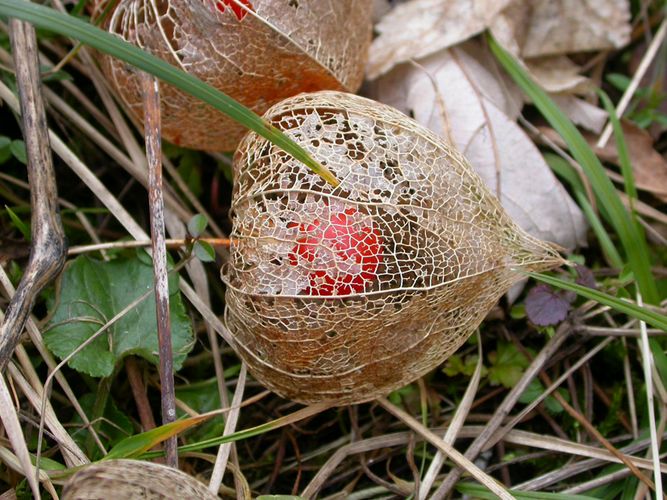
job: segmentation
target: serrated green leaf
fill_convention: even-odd
[[[447,376],[453,377],[460,374],[469,377],[474,373],[478,362],[478,355],[475,354],[466,356],[464,360],[460,355],[454,355],[450,356],[442,370]],[[481,373],[482,378],[487,375],[487,371],[486,367],[482,366]]]
[[[152,292],[145,299],[114,324],[98,338],[68,361],[72,368],[95,377],[105,377],[111,375],[117,363],[126,356],[132,354],[138,355],[154,363],[158,363],[158,344],[152,267],[137,258],[123,258],[105,262],[82,256],[68,264],[62,276],[58,305],[50,301],[49,308],[53,314],[43,338],[50,350],[60,358],[65,358],[113,317],[146,292]],[[169,281],[171,329],[175,371],[180,368],[193,343],[193,330],[178,289],[178,276],[172,274]]]
[[[489,353],[488,357],[490,364],[488,371],[489,382],[493,385],[503,385],[504,387],[511,388],[519,381],[524,369],[529,365],[529,360],[512,344],[507,342],[499,341],[496,351]]]
[[[27,155],[24,141],[20,140],[13,140],[10,145],[10,150],[12,154],[16,159],[22,163],[27,165]]]
[[[444,374],[450,377],[453,377],[458,375],[464,373],[465,366],[462,358],[460,355],[454,354],[448,358],[442,370]]]
[[[207,218],[201,214],[196,214],[189,220],[187,225],[188,233],[195,238],[201,236],[205,230],[208,224]]]
[[[544,388],[538,380],[533,379],[524,391],[519,398],[519,402],[526,404],[532,403],[536,399],[544,393]],[[543,402],[544,405],[551,414],[557,414],[562,412],[563,408],[554,397],[548,396]],[[567,398],[568,396],[565,391],[559,391],[563,397]]]
[[[207,242],[203,241],[196,241],[194,245],[193,251],[195,255],[200,261],[205,262],[215,262],[215,251],[211,245]]]

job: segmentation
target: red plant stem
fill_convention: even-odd
[[[156,427],[154,418],[146,392],[146,385],[144,384],[143,377],[137,359],[133,356],[128,356],[125,362],[128,379],[134,397],[143,431],[151,430]]]
[[[166,250],[165,244],[164,205],[162,186],[161,122],[158,79],[142,73],[142,88],[144,96],[144,103],[146,152],[148,165],[150,218],[157,324],[159,346],[162,419],[163,425],[176,420],[175,394],[173,371],[173,359],[170,324],[168,278]],[[166,464],[172,467],[178,468],[177,442],[175,436],[165,441]]]

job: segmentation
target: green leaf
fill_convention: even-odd
[[[488,371],[489,380],[493,385],[497,385],[501,384],[505,387],[510,388],[516,385],[522,374],[524,369],[529,365],[529,360],[511,343],[499,341],[496,351],[489,353],[488,357],[490,364]]]
[[[197,151],[183,149],[179,149],[178,154],[180,157],[177,168],[178,173],[186,184],[194,196],[198,198],[201,197],[203,191],[202,178],[202,166],[205,162],[202,155]]]
[[[112,399],[108,397],[103,415],[104,419],[99,427],[98,432],[104,436],[105,442],[108,446],[112,446],[129,436],[134,432],[133,424],[129,417],[120,410]],[[88,428],[84,427],[81,419],[77,413],[72,420],[71,433],[74,440],[84,449],[89,438],[89,432]],[[96,397],[94,393],[88,393],[77,399],[86,415],[92,415]],[[95,452],[99,454],[99,449],[95,446]],[[102,457],[97,456],[92,458],[94,459]]]
[[[10,145],[10,150],[13,156],[19,161],[25,165],[27,165],[27,155],[24,141],[20,140],[13,140]]]
[[[12,155],[10,148],[11,143],[11,139],[5,136],[0,136],[0,164],[4,164]]]
[[[23,222],[20,218],[9,206],[5,205],[5,208],[9,216],[13,223],[16,227],[22,234],[26,241],[31,242],[31,231],[29,225]]]
[[[200,382],[194,383],[184,386],[176,387],[176,397],[190,408],[200,414],[206,413],[221,408],[217,379],[213,378]],[[222,435],[224,430],[224,415],[217,415],[201,425],[195,427],[187,432],[187,442],[209,439]],[[186,413],[177,408],[177,414],[179,418],[185,417]]]
[[[632,80],[625,75],[617,73],[610,73],[605,76],[607,81],[617,89],[621,91],[625,91],[629,86]]]
[[[474,373],[478,360],[478,355],[476,354],[466,356],[465,361],[463,360],[461,356],[455,354],[449,357],[442,370],[447,376],[453,377],[460,374],[470,377]],[[487,373],[487,369],[482,365],[481,376],[485,377]]]
[[[447,376],[452,377],[459,375],[464,373],[465,367],[462,357],[458,354],[454,354],[448,358],[442,370]]]
[[[609,120],[612,125],[616,142],[619,161],[624,180],[626,193],[631,200],[632,204],[638,197],[637,191],[634,178],[634,174],[631,163],[628,148],[621,124],[615,110],[613,104],[605,92],[599,90],[598,94],[609,116]]]
[[[201,236],[205,230],[208,224],[207,218],[201,214],[196,214],[189,220],[187,226],[188,232],[191,236],[196,238]]]
[[[194,244],[193,252],[198,259],[203,262],[215,262],[215,251],[213,247],[208,242],[202,241],[196,241]]]
[[[158,344],[152,267],[137,258],[124,258],[105,262],[82,256],[68,264],[62,277],[58,304],[48,303],[52,315],[44,339],[49,349],[61,358],[66,357],[124,308],[148,291],[152,293],[69,361],[70,367],[94,377],[105,377],[111,375],[117,363],[127,355],[136,354],[154,363],[158,364]],[[171,330],[174,355],[174,369],[178,370],[193,344],[193,331],[178,289],[178,276],[172,274],[169,281]]]
[[[58,12],[52,9],[23,0],[0,0],[0,15],[17,18],[33,24],[37,27],[77,40],[151,74],[183,91],[200,99],[282,149],[304,164],[332,185],[337,186],[339,182],[328,169],[312,158],[305,150],[290,139],[278,129],[235,100],[192,75],[183,71],[127,42],[115,36],[72,16]]]
[[[544,388],[538,380],[533,379],[519,398],[519,402],[526,404],[532,403],[536,399],[544,393]],[[548,411],[553,414],[557,414],[562,412],[563,408],[557,400],[551,396],[548,396],[543,402],[543,403]],[[566,391],[559,390],[560,394],[567,399],[568,395]]]

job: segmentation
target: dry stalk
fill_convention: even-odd
[[[379,398],[377,401],[383,408],[400,420],[436,447],[459,467],[461,471],[465,470],[477,480],[500,498],[505,500],[514,498],[510,493],[505,490],[503,486],[485,473],[455,449],[407,413],[392,404],[384,398]]]
[[[556,391],[552,393],[555,399],[565,410],[569,415],[580,423],[586,430],[590,434],[600,443],[613,455],[620,461],[629,468],[633,475],[652,489],[655,490],[655,485],[651,480],[641,473],[639,469],[630,459],[611,444],[584,416],[570,405],[560,393]],[[539,375],[545,385],[550,386],[554,384],[548,375],[542,371]]]
[[[7,434],[33,494],[37,499],[41,498],[38,484],[36,479],[32,472],[29,452],[26,443],[15,407],[12,400],[11,395],[2,373],[0,373],[0,420]]]
[[[142,72],[141,78],[144,100],[146,154],[148,165],[150,218],[157,324],[159,347],[162,417],[162,423],[167,424],[176,420],[175,392],[173,370],[173,358],[169,306],[169,291],[164,219],[164,204],[162,188],[161,118],[158,79]],[[177,440],[175,436],[165,441],[166,463],[172,467],[178,468]]]
[[[541,371],[543,367],[556,352],[567,338],[571,327],[568,323],[563,323],[532,362],[516,385],[507,395],[485,427],[483,431],[470,445],[463,456],[470,460],[474,460],[494,436],[533,378]],[[432,499],[443,499],[460,478],[461,473],[460,469],[453,469],[446,477],[434,494]]]
[[[31,189],[31,227],[32,243],[29,261],[15,294],[7,307],[4,320],[0,326],[0,373],[4,370],[15,348],[38,293],[61,272],[66,256],[66,246],[64,233],[59,215],[55,177],[52,162],[40,80],[35,32],[30,24],[11,19],[10,26],[12,48],[16,70],[28,163],[28,176]]]

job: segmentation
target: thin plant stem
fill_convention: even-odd
[[[123,249],[149,247],[153,244],[151,240],[129,240],[127,241],[122,241],[101,243],[88,245],[71,246],[68,251],[68,255],[74,255],[112,249]],[[197,240],[209,243],[211,246],[229,247],[233,241],[227,238],[200,238]],[[166,239],[165,244],[167,248],[180,248],[185,247],[193,240],[181,239]]]
[[[142,72],[141,78],[144,106],[146,150],[146,156],[148,164],[149,188],[149,203],[156,309],[160,367],[159,372],[160,380],[162,415],[162,424],[168,424],[176,420],[176,412],[171,331],[169,307],[169,293],[167,259],[165,243],[164,204],[162,185],[162,167],[160,97],[158,79]],[[177,439],[174,435],[165,441],[166,464],[178,469]]]

